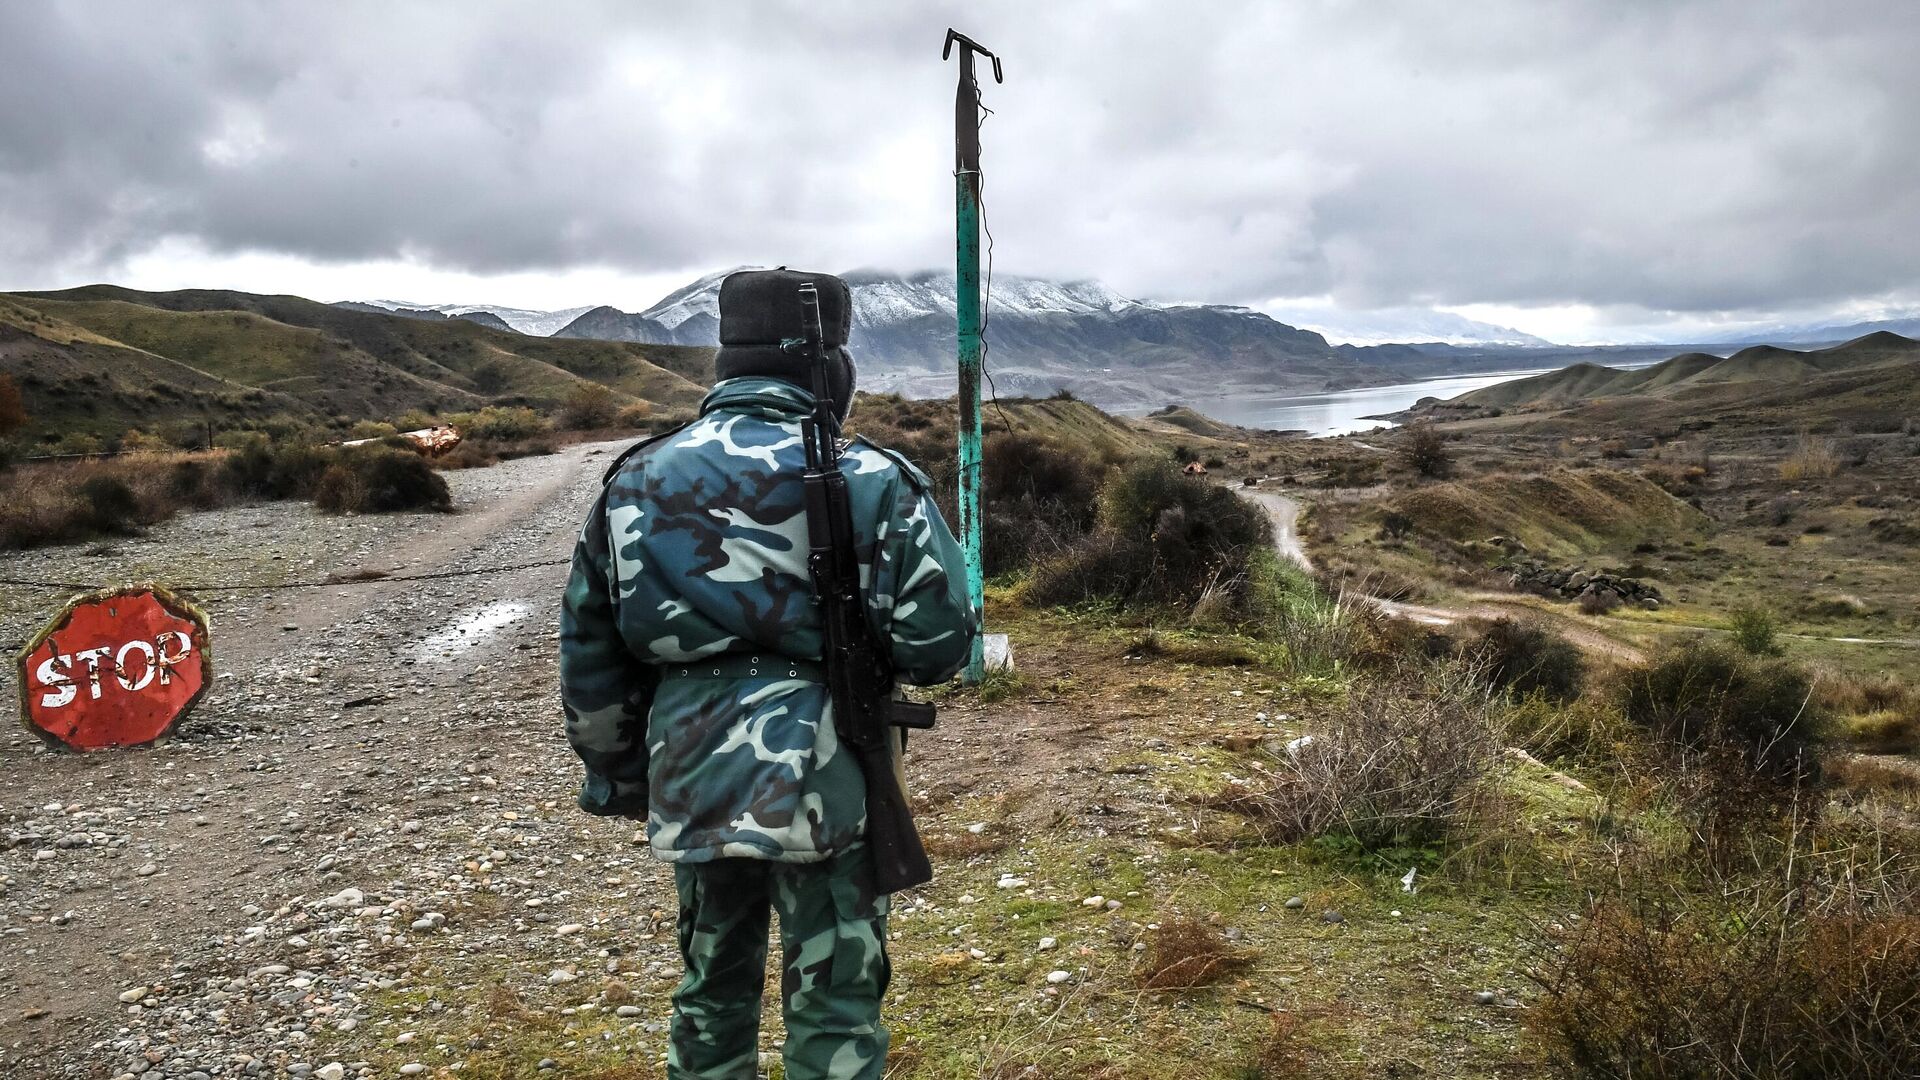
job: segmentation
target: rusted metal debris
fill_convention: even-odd
[[[398,437],[406,439],[415,450],[427,456],[438,456],[451,450],[463,440],[461,434],[452,425],[439,425],[432,427],[399,433]],[[382,442],[382,437],[346,441],[340,445],[349,447],[367,445]]]

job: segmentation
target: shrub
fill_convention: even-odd
[[[641,401],[621,408],[615,418],[615,426],[631,429],[644,429],[651,426],[654,414],[653,406],[647,402]]]
[[[1502,761],[1505,741],[1501,720],[1478,672],[1448,664],[1412,677],[1362,684],[1345,703],[1292,750],[1279,770],[1261,770],[1255,782],[1220,801],[1225,807],[1244,814],[1273,841],[1290,842],[1323,835],[1345,836],[1368,849],[1434,840],[1455,832],[1483,808]]]
[[[62,456],[96,455],[105,451],[105,444],[99,437],[85,432],[68,432],[55,441],[46,451],[51,455]]]
[[[1727,846],[1754,826],[1778,819],[1788,807],[1813,808],[1810,789],[1819,776],[1817,750],[1826,735],[1825,713],[1813,699],[1813,684],[1807,673],[1793,664],[1752,659],[1721,643],[1692,639],[1624,677],[1617,694],[1622,713],[1649,738],[1649,750],[1679,790],[1681,811],[1692,817],[1697,837],[1716,858],[1728,853]]]
[[[1812,681],[1802,669],[1790,664],[1756,663],[1720,645],[1692,638],[1648,665],[1630,673],[1622,684],[1621,699],[1625,714],[1664,745],[1686,754],[1722,747],[1738,751],[1757,772],[1787,780],[1803,778],[1823,733],[1822,716],[1812,697]]]
[[[347,440],[379,439],[397,434],[399,430],[394,424],[363,419],[352,424],[344,434]]]
[[[1444,435],[1429,422],[1423,421],[1408,426],[1397,447],[1400,458],[1419,475],[1431,478],[1446,477],[1451,471],[1452,457]]]
[[[1781,653],[1782,649],[1777,639],[1778,633],[1777,621],[1770,611],[1749,605],[1733,609],[1729,621],[1730,638],[1740,650],[1752,656],[1772,656]]]
[[[1043,605],[1108,599],[1124,604],[1193,606],[1212,588],[1228,587],[1239,597],[1249,594],[1247,569],[1254,553],[1270,545],[1270,524],[1264,512],[1223,487],[1186,475],[1164,456],[1138,459],[1114,472],[1100,490],[1096,530],[1071,548],[1039,565],[1028,584],[1028,598]]]
[[[1814,914],[1784,899],[1766,908],[1729,911],[1703,904],[1698,911],[1674,902],[1602,904],[1550,953],[1550,962],[1534,977],[1547,993],[1528,1015],[1528,1025],[1583,1077],[1749,1077],[1756,1078],[1883,1077],[1920,1075],[1920,919],[1910,914]]]
[[[1892,753],[1905,754],[1920,751],[1920,708],[1910,706],[1899,710],[1884,710],[1859,715],[1849,719],[1846,726],[1848,740],[1862,750],[1873,753]]]
[[[1503,617],[1488,623],[1463,649],[1491,687],[1520,696],[1538,694],[1555,701],[1566,702],[1579,696],[1586,666],[1579,649],[1561,635],[1540,624]]]
[[[525,439],[547,434],[551,425],[531,408],[489,406],[479,411],[451,414],[445,419],[466,438],[499,441]]]
[[[352,468],[344,464],[335,463],[323,470],[316,482],[313,494],[314,505],[323,512],[336,513],[357,512],[365,506],[368,500],[368,487],[362,477]]]
[[[1410,515],[1397,511],[1389,511],[1383,516],[1378,535],[1383,539],[1398,540],[1411,535],[1415,530],[1415,522]]]
[[[1080,541],[1095,525],[1101,484],[1108,467],[1106,459],[1076,451],[1054,439],[1020,433],[996,432],[985,439],[982,470],[985,485],[983,542],[985,571],[992,575],[1025,568],[1038,560],[1056,554]]]
[[[140,502],[131,487],[118,476],[102,474],[88,477],[79,484],[78,493],[85,507],[85,522],[93,531],[110,534],[138,534],[141,512]]]
[[[330,513],[388,512],[415,509],[450,510],[452,497],[444,479],[420,456],[409,451],[371,447],[350,449],[342,453],[316,477],[313,494],[316,507]]]
[[[556,418],[557,426],[567,430],[590,430],[612,426],[620,412],[620,405],[617,397],[610,387],[597,383],[586,383],[574,389],[563,404]]]
[[[172,444],[161,436],[144,432],[137,428],[128,430],[120,439],[118,449],[124,453],[159,453],[173,449]]]
[[[1841,459],[1831,440],[1815,436],[1803,430],[1799,436],[1796,448],[1778,467],[1779,477],[1786,482],[1797,483],[1809,480],[1831,478],[1840,471]]]

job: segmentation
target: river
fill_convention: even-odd
[[[1344,391],[1290,396],[1250,394],[1192,399],[1184,403],[1213,419],[1240,426],[1265,429],[1305,431],[1309,437],[1327,437],[1391,427],[1391,422],[1367,417],[1402,411],[1425,397],[1448,399],[1482,388],[1556,369],[1537,368],[1435,378],[1400,384],[1368,387]]]

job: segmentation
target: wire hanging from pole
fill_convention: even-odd
[[[981,299],[981,372],[987,383],[989,398],[1009,433],[1013,432],[1013,424],[997,396],[997,385],[994,381],[988,361],[990,350],[989,330],[991,313],[991,293],[993,272],[994,244],[984,192],[984,166],[975,172],[975,191],[982,231],[986,238],[986,262],[983,293]],[[985,105],[980,87],[976,79],[974,86],[976,105],[979,111],[978,127],[983,129],[986,118],[994,114],[993,110]]]

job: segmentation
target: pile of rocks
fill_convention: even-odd
[[[1535,560],[1518,560],[1507,565],[1512,586],[1519,590],[1573,600],[1610,593],[1622,602],[1638,604],[1650,610],[1659,608],[1664,598],[1657,587],[1641,580],[1603,571],[1589,571],[1579,568],[1553,568]]]

